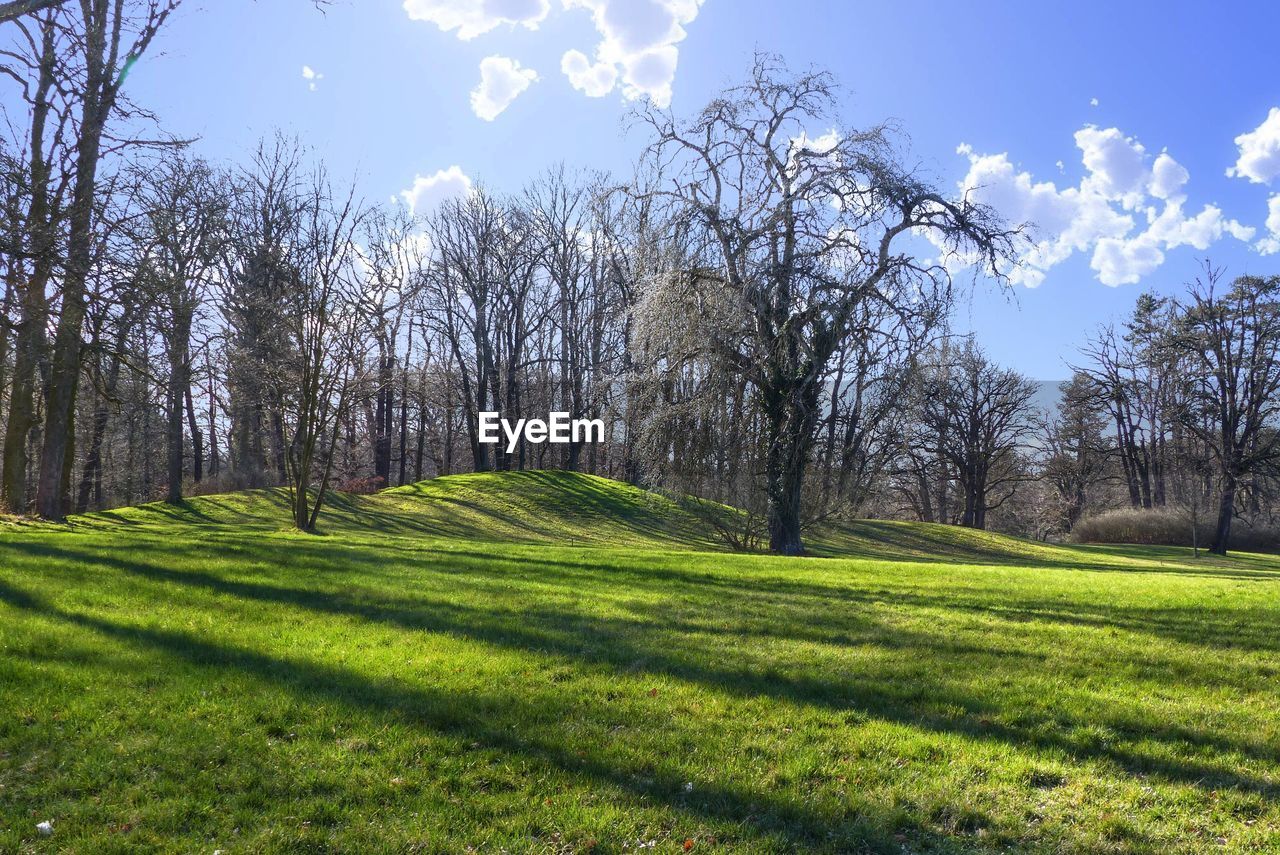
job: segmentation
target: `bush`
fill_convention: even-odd
[[[234,470],[225,467],[217,475],[207,476],[198,483],[193,482],[189,477],[184,479],[183,495],[188,498],[234,492],[265,487],[278,486],[278,480],[273,473],[269,473],[263,470]],[[164,496],[163,488],[156,498],[161,500]]]
[[[1191,513],[1185,509],[1125,509],[1109,511],[1082,519],[1071,532],[1074,542],[1176,546],[1193,547]],[[1258,552],[1280,552],[1280,530],[1267,524],[1255,524],[1239,519],[1233,523],[1229,549]],[[1211,515],[1202,513],[1198,526],[1196,540],[1201,548],[1207,548],[1211,544],[1214,534],[1214,521]]]
[[[386,480],[380,476],[372,476],[370,477],[354,477],[338,483],[333,489],[337,492],[358,495],[372,495],[382,490],[386,485]]]

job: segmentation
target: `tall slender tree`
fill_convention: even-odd
[[[36,505],[40,515],[50,518],[61,518],[67,509],[69,474],[73,460],[72,443],[74,406],[80,378],[81,343],[87,285],[93,262],[99,167],[103,154],[102,142],[109,122],[117,110],[121,90],[132,66],[143,56],[167,19],[182,0],[79,0],[77,16],[70,16],[68,26],[74,26],[82,71],[79,80],[62,83],[76,86],[80,97],[73,179],[67,211],[66,257],[62,281],[61,306],[50,359],[50,372]]]

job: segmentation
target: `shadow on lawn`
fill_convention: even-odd
[[[689,817],[733,823],[737,834],[766,843],[781,843],[790,851],[851,851],[844,847],[856,844],[858,851],[901,852],[901,844],[894,836],[907,832],[926,845],[937,846],[945,838],[919,824],[905,821],[899,812],[890,817],[881,805],[856,800],[839,815],[826,815],[802,804],[733,785],[701,782],[696,793],[685,792],[680,771],[662,767],[660,759],[642,767],[621,768],[614,762],[605,763],[562,742],[536,738],[491,721],[537,719],[546,713],[517,696],[503,695],[499,710],[461,703],[456,695],[400,682],[372,680],[352,670],[212,643],[185,632],[128,625],[61,608],[0,580],[0,602],[107,636],[124,643],[152,649],[201,667],[234,669],[277,687],[285,687],[302,698],[334,703],[423,725],[439,733],[472,743],[472,748],[490,748],[527,758],[589,781],[590,785],[612,787],[631,796],[653,800]]]
[[[940,633],[912,632],[884,621],[876,606],[886,602],[916,608],[978,612],[1017,622],[1057,622],[1100,629],[1115,627],[1168,636],[1189,644],[1212,645],[1215,636],[1238,643],[1239,627],[1229,625],[1225,611],[1216,630],[1202,613],[1116,607],[1102,614],[1077,614],[1050,600],[1003,607],[980,603],[983,592],[965,592],[969,600],[899,591],[856,591],[806,583],[753,577],[740,581],[708,574],[641,567],[595,574],[623,594],[643,589],[670,594],[677,582],[687,590],[705,589],[704,622],[678,616],[603,617],[552,607],[520,608],[520,596],[510,585],[524,577],[560,583],[566,592],[580,591],[587,574],[579,564],[530,558],[502,559],[483,553],[419,550],[434,564],[446,561],[448,573],[501,580],[514,609],[480,608],[424,594],[403,597],[376,590],[319,590],[228,578],[199,571],[174,571],[162,566],[43,543],[15,543],[2,547],[32,558],[92,562],[150,581],[221,593],[249,602],[277,604],[419,631],[446,633],[514,650],[535,651],[625,672],[670,676],[742,698],[765,697],[842,712],[855,711],[897,724],[1084,759],[1110,762],[1131,775],[1151,775],[1205,789],[1232,788],[1273,798],[1280,794],[1280,784],[1233,766],[1230,758],[1170,757],[1169,753],[1234,754],[1275,765],[1274,747],[1144,718],[1134,719],[1110,710],[1089,710],[1079,718],[1062,710],[1013,710],[996,695],[980,697],[948,677],[998,668],[1006,674],[1038,674],[1063,664],[1019,649],[958,643]],[[764,670],[751,665],[750,642],[758,636],[842,646],[867,645],[900,651],[892,666],[880,672],[840,678],[823,669],[821,662],[799,657]],[[287,567],[301,560],[310,568],[365,565],[374,575],[388,563],[378,551],[333,553],[305,543],[254,545],[274,566]],[[1197,683],[1218,686],[1229,681],[1208,655]],[[950,660],[924,681],[910,668],[919,658]],[[13,604],[26,609],[50,608],[21,591],[10,594]],[[718,625],[714,618],[739,615],[739,627]],[[716,638],[739,641],[739,655]],[[1111,737],[1097,737],[1099,724],[1113,732]],[[1276,650],[1280,642],[1271,636],[1269,645],[1257,649]],[[1177,676],[1185,678],[1186,663],[1179,663]],[[74,618],[87,623],[98,619],[80,615]]]

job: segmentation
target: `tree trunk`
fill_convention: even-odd
[[[20,322],[16,337],[9,417],[6,427],[3,454],[3,475],[0,479],[0,503],[13,514],[26,511],[29,459],[28,446],[35,423],[35,374],[40,355],[45,346],[45,329],[47,310],[46,288],[55,261],[54,226],[50,221],[49,187],[51,170],[45,160],[45,127],[51,107],[50,92],[54,87],[57,64],[54,30],[51,20],[42,30],[39,81],[34,94],[29,142],[30,164],[30,206],[24,223],[34,260],[32,275],[27,278],[21,261],[11,258],[6,303],[13,292],[19,294]],[[15,220],[14,227],[19,231],[24,224]]]
[[[192,470],[193,482],[198,484],[203,480],[204,458],[203,436],[199,426],[189,379],[184,391],[189,432],[191,436],[192,446]]]
[[[795,556],[803,554],[801,534],[800,505],[802,476],[792,462],[794,449],[780,436],[770,441],[766,464],[766,483],[768,524],[770,536],[769,550],[777,554]]]
[[[219,449],[216,425],[216,398],[213,372],[208,354],[206,352],[206,365],[209,381],[208,425],[209,443],[209,471],[211,476],[216,477],[219,473]]]
[[[269,414],[271,434],[272,450],[274,461],[274,467],[279,483],[283,483],[287,478],[286,463],[286,447],[283,417],[278,406],[273,406]]]
[[[6,428],[3,457],[3,483],[0,489],[0,500],[11,513],[21,513],[26,510],[28,453],[28,440],[35,423],[35,376],[39,352],[43,343],[43,317],[31,314],[31,308],[24,307],[23,319],[16,338],[14,367],[13,371],[8,422]]]
[[[815,406],[808,406],[810,397],[817,397],[811,392],[792,392],[805,400],[794,404],[786,392],[775,389],[763,390],[766,425],[766,490],[768,525],[770,536],[770,551],[780,555],[799,556],[804,552],[801,534],[801,502],[804,471],[813,437],[812,422]]]
[[[94,413],[89,447],[83,469],[75,507],[77,513],[87,512],[92,494],[101,506],[102,459],[102,449],[110,414],[109,403],[117,388],[121,364],[120,355],[127,337],[127,331],[122,329],[116,339],[114,352],[109,363],[104,381],[103,395],[98,399]]]
[[[92,266],[95,239],[94,206],[102,134],[111,103],[103,94],[105,69],[101,58],[105,55],[107,34],[92,28],[87,49],[90,57],[76,161],[76,174],[68,220],[66,269],[63,280],[61,313],[55,335],[36,503],[38,514],[51,519],[63,518],[67,509],[68,464],[73,440],[71,433],[79,378],[87,280]]]
[[[190,321],[184,319],[179,312],[174,321],[173,338],[169,342],[170,364],[170,374],[166,398],[168,405],[166,428],[167,476],[168,480],[166,501],[172,504],[181,504],[184,454],[183,418],[189,387],[190,368],[187,357],[187,343],[190,332]]]
[[[409,366],[410,354],[407,352],[405,364],[402,375],[400,409],[399,432],[399,452],[398,483],[401,487],[406,484],[408,473],[408,434]],[[410,333],[410,344],[412,333],[412,327]]]
[[[1225,556],[1227,552],[1233,517],[1237,482],[1233,479],[1229,479],[1224,485],[1220,496],[1219,509],[1214,538],[1210,551],[1218,555]]]
[[[392,373],[394,365],[393,357],[386,355],[379,359],[378,385],[374,418],[374,434],[375,476],[382,479],[384,486],[390,486],[391,454],[391,438],[394,413],[394,381]]]

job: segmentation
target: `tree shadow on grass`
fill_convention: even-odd
[[[1189,748],[1243,756],[1275,766],[1274,747],[1163,722],[1132,721],[1100,709],[1083,719],[1043,710],[1022,718],[990,696],[979,697],[950,677],[999,664],[1001,672],[1037,676],[1056,664],[1019,651],[957,644],[938,633],[913,632],[879,619],[874,607],[881,597],[918,608],[991,610],[975,604],[902,592],[844,593],[841,613],[832,609],[824,587],[795,583],[785,604],[760,602],[776,592],[760,591],[755,579],[735,583],[720,579],[709,597],[719,614],[741,614],[754,608],[756,620],[736,634],[742,653],[735,658],[730,648],[696,639],[716,636],[715,625],[679,619],[606,617],[558,608],[479,608],[422,594],[404,598],[370,590],[364,598],[343,590],[321,590],[234,579],[199,571],[178,571],[138,561],[59,549],[49,544],[13,544],[15,549],[47,559],[90,561],[151,581],[216,592],[248,601],[288,606],[412,630],[449,634],[508,649],[553,654],[574,662],[675,678],[741,698],[764,697],[841,712],[856,711],[892,723],[1025,749],[1032,748],[1080,759],[1110,762],[1131,775],[1152,775],[1206,789],[1225,787],[1272,797],[1280,795],[1280,784],[1222,761],[1166,756]],[[898,651],[895,661],[909,664],[853,679],[839,679],[809,662],[794,660],[758,669],[748,655],[762,624],[780,640],[831,644],[863,644]],[[573,574],[551,562],[532,562],[522,557],[517,563],[543,581],[559,581],[568,592],[584,577],[580,565]],[[1026,620],[1075,622],[1059,603],[1030,605]],[[911,661],[951,659],[941,676],[909,681]],[[501,574],[492,557],[472,558],[465,568],[453,568],[454,573]],[[305,560],[312,565],[342,560],[349,571],[354,555],[346,550],[340,557],[314,551]],[[280,567],[310,551],[292,543],[273,558]],[[1147,630],[1145,610],[1116,609],[1141,632]],[[675,573],[679,584],[695,588],[704,580]],[[1096,725],[1108,726],[1116,736],[1098,738]],[[1213,661],[1207,661],[1203,682],[1212,682]],[[443,552],[439,560],[459,562],[458,553]],[[798,609],[808,625],[790,629],[797,616]],[[520,606],[518,593],[507,592],[512,604]],[[374,551],[366,561],[376,564],[383,559]],[[669,593],[678,587],[670,583],[660,590]],[[1139,743],[1157,740],[1155,750]],[[1100,628],[1114,624],[1099,618]]]
[[[625,565],[616,563],[616,554],[602,549],[599,557],[612,560],[600,569],[578,560],[522,554],[516,559],[473,548],[397,547],[389,544],[378,549],[402,549],[406,556],[430,556],[438,563],[431,571],[471,576],[480,573],[503,576],[503,565],[554,577],[560,581],[599,581],[603,573],[613,583],[655,592],[670,592],[674,586],[715,590],[716,595],[757,599],[764,595],[794,596],[810,600],[818,621],[829,604],[885,603],[989,616],[1012,622],[1049,622],[1096,629],[1117,629],[1148,634],[1179,643],[1249,651],[1280,653],[1280,633],[1272,630],[1280,608],[1248,611],[1239,607],[1219,608],[1198,604],[1184,608],[1128,607],[1111,604],[1099,605],[1096,610],[1069,607],[1057,598],[1019,596],[1015,604],[1002,602],[1005,592],[991,588],[932,595],[896,588],[869,589],[840,583],[829,584],[775,575],[734,576],[689,566],[679,569],[669,567],[670,555],[627,555]],[[1280,584],[1280,577],[1266,574],[1257,580]],[[331,557],[317,552],[310,559],[321,564]],[[1102,564],[1101,569],[1111,571],[1119,568]]]
[[[850,851],[901,852],[901,844],[894,836],[905,832],[926,846],[939,846],[946,838],[874,803],[854,799],[841,813],[824,813],[800,803],[735,785],[701,782],[696,792],[686,792],[679,770],[666,766],[660,758],[641,767],[621,767],[565,745],[484,720],[485,705],[473,706],[453,694],[391,680],[374,680],[347,669],[215,643],[186,632],[129,625],[83,613],[61,609],[37,596],[0,580],[0,602],[106,636],[119,642],[156,651],[199,667],[235,670],[275,687],[285,688],[303,700],[337,704],[424,727],[441,734],[532,761],[563,772],[591,788],[610,787],[629,798],[647,799],[695,820],[728,822],[744,837],[784,851]],[[502,719],[535,720],[546,713],[519,697],[505,694],[501,699]]]

